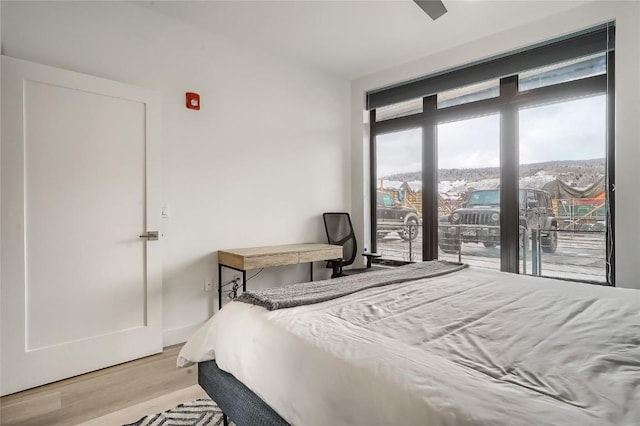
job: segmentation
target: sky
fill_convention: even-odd
[[[521,110],[519,114],[520,137],[520,164],[526,164],[550,161],[573,160],[585,160],[605,157],[606,141],[606,101],[605,94],[571,101],[541,106]],[[438,165],[440,169],[499,167],[499,115],[493,115],[438,125]],[[377,149],[377,176],[382,177],[397,173],[421,171],[421,129],[412,129],[405,131],[378,136],[376,141]]]

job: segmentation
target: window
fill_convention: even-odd
[[[500,117],[498,113],[486,116],[471,118],[437,125],[438,195],[438,257],[444,260],[455,261],[462,260],[474,266],[500,270],[501,251],[499,218],[500,208],[500,192],[499,188],[500,176]]]
[[[414,209],[420,229],[403,242],[399,232],[391,239],[390,213],[372,205],[372,249],[383,253],[384,257],[461,260],[470,264],[512,272],[614,284],[615,245],[613,153],[614,133],[613,118],[613,73],[609,72],[615,57],[613,42],[615,29],[612,23],[513,54],[368,93],[367,100],[371,115],[372,173],[372,190],[384,193],[396,204],[382,207],[388,210],[401,206]],[[582,246],[575,242],[585,237],[591,242]],[[391,171],[391,164],[402,164],[402,168]],[[398,229],[406,225],[395,218]]]
[[[375,147],[376,193],[375,218],[373,222],[375,228],[374,233],[376,240],[376,252],[389,260],[406,261],[414,261],[420,259],[421,255],[420,247],[416,242],[420,237],[419,227],[421,220],[422,187],[414,184],[421,179],[421,158],[422,128],[417,128],[376,135],[375,140]]]
[[[394,104],[379,108],[376,112],[376,121],[382,121],[402,117],[422,112],[423,105],[422,104],[422,98],[421,98],[411,100]]]
[[[437,97],[438,101],[437,108],[443,108],[473,102],[485,99],[494,98],[499,96],[499,79],[495,79],[488,81],[450,90],[445,92],[438,93]]]
[[[599,53],[585,58],[580,58],[524,72],[518,75],[519,81],[519,90],[522,91],[543,87],[590,77],[600,75],[606,74],[607,62],[605,53]]]
[[[519,182],[521,188],[537,187],[542,190],[536,193],[537,203],[528,208],[526,216],[531,234],[527,247],[530,251],[530,261],[523,265],[521,272],[531,274],[599,282],[606,282],[606,217],[604,213],[608,206],[608,199],[605,189],[606,163],[606,95],[598,95],[579,99],[520,109],[518,113],[519,131]]]

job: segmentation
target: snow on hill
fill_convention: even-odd
[[[527,188],[540,189],[548,182],[558,179],[575,188],[586,188],[601,178],[605,172],[605,159],[595,159],[592,160],[551,162],[520,165],[520,187]],[[474,189],[485,189],[498,188],[500,181],[499,168],[482,168],[480,169],[443,169],[438,172],[439,178],[438,189],[442,198],[458,200],[465,193]],[[383,178],[380,183],[384,189],[400,189],[404,182],[408,184],[412,191],[421,191],[421,172],[409,172],[397,174]]]

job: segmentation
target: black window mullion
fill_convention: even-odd
[[[434,94],[433,96],[423,98],[423,112],[424,116],[422,134],[422,192],[423,196],[422,200],[423,236],[422,241],[423,261],[433,260],[438,258],[438,187],[437,180],[438,176],[437,155],[437,123],[436,118],[437,102],[437,98]]]
[[[607,54],[607,82],[608,86],[607,99],[607,131],[606,164],[606,194],[608,206],[606,217],[607,228],[605,232],[606,244],[605,262],[606,268],[606,280],[608,285],[615,286],[615,187],[615,111],[615,51],[609,50]],[[611,35],[611,42],[613,42],[613,33]],[[612,33],[615,29],[611,28]]]
[[[376,138],[378,131],[376,123],[376,110],[372,109],[369,113],[370,133],[369,137],[370,153],[370,221],[371,249],[372,254],[377,252],[377,240],[376,236],[377,226],[377,155]]]
[[[519,273],[519,216],[518,177],[519,173],[518,118],[517,107],[510,102],[516,97],[518,90],[518,76],[510,76],[500,80],[500,96],[505,102],[501,110],[500,135],[500,216],[501,271]]]

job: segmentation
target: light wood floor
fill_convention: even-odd
[[[200,398],[208,398],[206,392],[198,385],[194,385],[187,388],[173,392],[115,412],[80,424],[79,426],[110,426],[128,424],[132,423],[150,414],[158,413],[173,408],[181,403],[194,400]]]
[[[117,425],[128,422],[134,422],[145,415],[171,408],[179,403],[206,396],[197,385],[197,370],[195,366],[180,369],[176,367],[176,359],[181,345],[164,348],[163,353],[115,366],[0,398],[0,425],[45,425],[49,426],[76,425],[93,420],[90,425]]]

